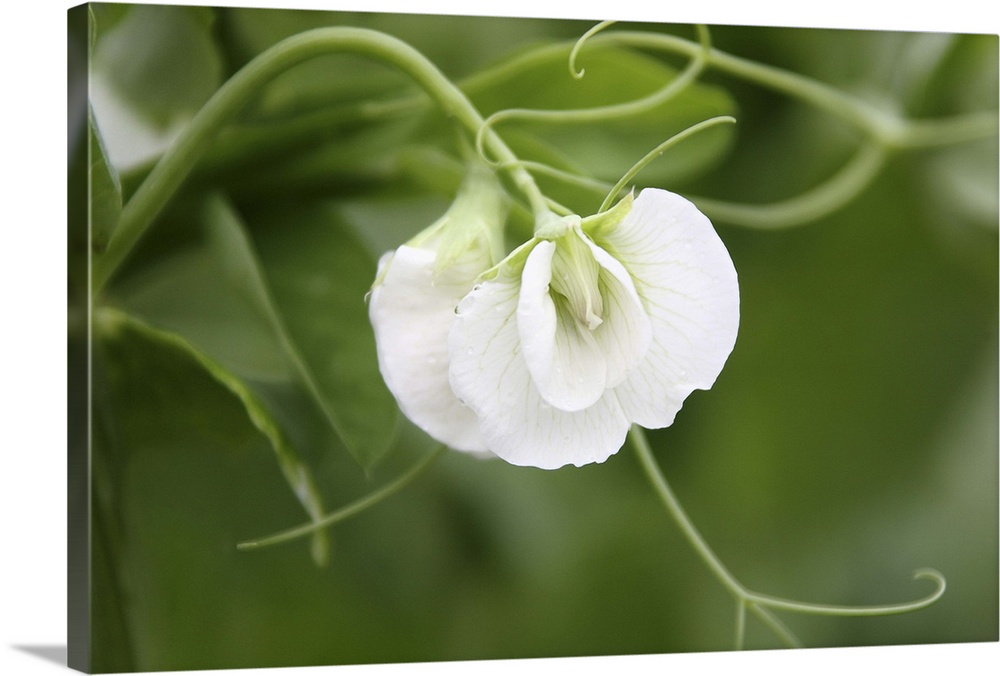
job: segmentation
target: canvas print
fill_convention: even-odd
[[[998,640],[998,36],[722,25],[627,22],[170,5],[92,3],[70,9],[69,506],[69,662],[83,672],[127,672],[983,642]]]

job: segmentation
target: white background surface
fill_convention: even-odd
[[[0,268],[3,312],[2,435],[0,486],[2,528],[0,532],[0,673],[22,675],[65,673],[66,577],[65,192],[65,12],[74,3],[51,0],[17,0],[5,6],[2,37],[3,111],[3,211]],[[192,0],[186,4],[469,13],[500,15],[767,25],[813,26],[993,33],[1000,31],[994,0],[953,0],[937,3],[849,0],[832,3],[720,0],[689,2],[508,0],[391,2],[376,0],[238,2]],[[225,670],[224,674],[372,676],[403,674],[506,674],[516,670],[520,676],[566,672],[641,674],[711,674],[722,670],[744,674],[843,673],[970,674],[993,673],[1000,661],[1000,645],[996,644],[760,652],[740,654],[700,654],[423,665],[247,670]]]

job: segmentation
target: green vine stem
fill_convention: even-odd
[[[98,294],[187,176],[227,121],[238,111],[266,84],[293,66],[318,56],[336,53],[354,53],[378,59],[397,67],[423,88],[446,114],[473,134],[477,134],[485,121],[464,94],[423,55],[405,42],[376,31],[344,27],[333,27],[310,30],[288,38],[262,53],[238,72],[215,93],[185,128],[180,137],[165,153],[125,206],[114,234],[104,253],[94,258],[92,273],[92,296]],[[493,155],[510,165],[509,172],[516,186],[527,197],[536,216],[549,212],[546,201],[529,173],[516,163],[517,158],[499,136],[489,131],[486,135],[486,144]]]
[[[802,224],[819,218],[847,204],[869,185],[888,160],[888,152],[877,144],[868,143],[861,146],[850,160],[833,175],[818,185],[792,198],[765,204],[749,204],[728,202],[700,196],[688,196],[710,219],[736,223],[756,230],[777,230]],[[596,193],[604,193],[606,197],[597,213],[607,210],[614,198],[643,167],[680,141],[694,133],[723,122],[732,123],[737,120],[729,116],[719,116],[694,125],[657,146],[635,165],[613,186],[605,182],[536,162],[520,160],[519,164],[537,175],[546,175]],[[507,168],[506,162],[499,167]]]
[[[685,538],[717,579],[733,596],[737,604],[736,647],[742,647],[745,628],[745,613],[748,609],[759,618],[785,643],[794,647],[799,645],[798,640],[770,611],[775,610],[830,616],[878,616],[912,612],[929,606],[937,601],[945,592],[946,582],[941,574],[931,569],[920,569],[915,572],[914,579],[931,579],[937,586],[931,594],[915,601],[895,604],[864,606],[834,605],[801,602],[758,593],[747,589],[725,566],[715,554],[693,524],[674,494],[654,457],[644,432],[641,428],[633,426],[629,433],[629,440],[647,477],[667,511],[677,524]]]
[[[677,37],[644,32],[603,30],[610,22],[603,22],[590,30],[587,35],[570,45],[563,43],[544,45],[472,75],[457,84],[468,96],[531,65],[545,62],[553,56],[571,49],[570,71],[576,77],[575,60],[584,44],[610,42],[641,49],[686,55],[692,58],[689,68],[704,51],[703,69],[714,69],[799,100],[847,121],[867,133],[883,151],[947,146],[988,137],[997,133],[996,111],[973,113],[932,120],[907,120],[873,106],[838,89],[801,75],[734,56],[714,48],[705,49],[703,37],[697,43]],[[239,127],[226,131],[227,143],[212,150],[210,161],[221,163],[238,163],[256,155],[261,149],[282,144],[290,139],[312,138],[337,122],[375,119],[422,110],[427,98],[408,97],[382,102],[368,102],[316,113],[283,125],[270,125],[265,129]],[[719,212],[731,212],[734,219],[747,217],[753,228],[776,212],[778,216],[790,218],[793,212],[789,207],[792,201],[760,205],[731,204],[703,199]],[[853,169],[846,167],[829,180],[835,184]],[[857,156],[853,162],[863,164]],[[702,198],[691,198],[700,204]]]
[[[973,113],[932,120],[907,119],[876,107],[838,89],[801,75],[734,56],[712,48],[706,27],[698,25],[699,41],[695,43],[677,37],[653,33],[624,31],[607,32],[603,29],[615,22],[602,22],[593,27],[572,46],[569,61],[570,74],[581,78],[584,70],[576,68],[576,59],[585,43],[609,42],[636,48],[678,53],[692,58],[684,72],[664,88],[648,97],[618,105],[576,110],[554,111],[511,109],[496,112],[487,118],[481,134],[500,121],[512,119],[558,122],[586,122],[639,113],[670,98],[707,68],[712,68],[797,99],[838,117],[857,127],[868,137],[844,166],[820,184],[792,198],[765,204],[736,203],[695,196],[689,197],[711,217],[760,230],[781,229],[813,221],[842,207],[863,191],[880,172],[892,152],[909,149],[947,146],[984,138],[997,133],[997,118],[994,112]],[[623,177],[613,194],[629,179]],[[640,162],[641,167],[654,157],[648,156]],[[651,156],[663,152],[661,148],[652,151]],[[606,199],[600,210],[608,208]]]
[[[900,149],[949,145],[996,135],[998,122],[996,111],[968,114],[933,120],[911,120],[874,106],[861,99],[828,85],[798,74],[731,55],[713,48],[707,54],[707,66],[811,104],[853,124],[886,149]],[[606,32],[591,38],[592,42],[608,41],[633,47],[675,53],[693,57],[702,50],[702,45],[673,36],[635,31]]]
[[[579,53],[585,43],[593,36],[618,22],[614,20],[606,20],[597,24],[585,32],[576,42],[570,50],[568,61],[568,66],[571,76],[576,79],[582,79],[585,74],[585,68],[576,68],[576,61]],[[703,26],[699,26],[699,37],[707,38],[707,28]]]
[[[407,486],[420,476],[438,459],[448,450],[446,446],[440,445],[395,480],[330,514],[315,518],[312,522],[280,532],[276,534],[255,540],[242,542],[237,545],[238,550],[251,550],[279,544],[310,535],[354,516],[378,504]]]
[[[597,213],[602,213],[610,208],[616,197],[637,174],[651,162],[660,156],[668,149],[687,138],[705,129],[724,123],[736,124],[736,119],[730,116],[717,116],[695,124],[676,134],[660,144],[648,153],[629,169],[608,192]]]
[[[490,161],[484,151],[485,136],[500,121],[517,120],[562,124],[595,122],[641,114],[662,105],[681,92],[698,77],[705,67],[711,48],[709,31],[706,26],[698,25],[696,29],[699,39],[700,49],[693,54],[688,64],[682,72],[660,89],[645,97],[621,103],[588,108],[561,110],[543,110],[516,108],[500,110],[487,117],[476,138],[476,149],[486,162]],[[575,70],[576,58],[585,41],[612,22],[603,22],[590,30],[575,43],[569,55],[570,73],[576,78],[582,78],[585,70]]]
[[[789,199],[763,204],[749,204],[729,202],[696,196],[688,197],[711,218],[739,224],[757,230],[773,230],[791,227],[815,220],[838,209],[851,201],[867,187],[883,167],[888,157],[888,151],[878,144],[869,142],[861,146],[850,160],[834,174],[818,185]]]
[[[892,152],[910,149],[948,146],[997,135],[998,119],[995,111],[973,113],[932,120],[906,119],[894,112],[881,109],[838,89],[801,75],[734,56],[706,46],[704,38],[698,44],[673,36],[645,32],[615,31],[589,37],[591,42],[605,41],[637,48],[675,53],[703,60],[706,69],[712,68],[805,102],[840,118],[860,129],[868,138],[842,168],[822,183],[790,199],[764,204],[734,203],[693,196],[688,196],[711,217],[757,229],[780,229],[813,221],[841,207],[859,194],[879,172]]]

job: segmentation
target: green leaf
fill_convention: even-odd
[[[88,115],[89,131],[89,142],[88,149],[90,168],[89,178],[90,196],[90,229],[93,247],[99,251],[103,250],[112,234],[122,211],[122,188],[118,173],[108,162],[102,137],[92,113]]]
[[[179,130],[215,92],[223,81],[222,61],[215,41],[212,9],[200,7],[136,5],[108,12],[102,4],[94,14],[95,34],[91,64],[91,101],[98,121],[103,131],[112,163],[122,170],[144,162],[162,152]]]
[[[129,312],[157,327],[178,333],[225,367],[249,381],[272,383],[292,379],[293,369],[283,348],[281,331],[274,323],[272,310],[266,297],[262,295],[262,283],[238,223],[228,218],[218,219],[219,205],[204,204],[197,208],[191,217],[197,219],[199,240],[195,244],[146,267],[116,289],[115,302]],[[161,230],[171,229],[174,223],[168,221],[161,224]]]
[[[222,78],[221,62],[212,35],[213,14],[210,9],[194,7],[179,7],[148,5],[134,5],[105,32],[98,32],[94,55],[95,73],[107,78],[112,86],[127,100],[133,110],[157,127],[164,128],[196,111],[217,90]]]
[[[108,308],[102,308],[97,318],[103,336],[115,340],[133,339],[152,343],[155,349],[165,349],[177,352],[192,360],[219,384],[236,397],[243,406],[251,423],[269,442],[276,455],[280,467],[291,489],[311,519],[318,520],[324,516],[322,500],[314,482],[311,471],[291,445],[281,425],[257,394],[245,382],[179,335],[166,331],[160,330],[122,312]],[[327,531],[319,530],[313,536],[312,556],[317,565],[325,565],[329,556],[329,540]]]
[[[128,601],[122,561],[126,538],[121,505],[122,480],[127,467],[124,431],[117,423],[114,412],[123,410],[121,402],[114,399],[109,384],[110,379],[104,354],[98,349],[93,351],[92,382],[92,408],[88,460],[85,466],[89,479],[85,491],[90,523],[80,525],[87,530],[90,556],[90,572],[87,617],[90,634],[87,649],[88,669],[97,672],[132,671],[136,670],[133,633],[127,615]]]
[[[249,386],[280,422],[295,445],[320,458],[332,449],[324,430],[334,433],[363,467],[371,468],[389,448],[399,414],[378,373],[364,295],[374,276],[374,265],[365,252],[339,236],[336,231],[288,236],[290,224],[284,220],[281,230],[285,236],[263,244],[269,266],[262,266],[237,214],[226,201],[216,195],[205,202],[195,216],[203,225],[201,241],[130,279],[117,290],[117,302],[152,325],[179,334]],[[324,291],[319,295],[313,294],[318,283]]]
[[[369,259],[374,260],[391,250],[395,249],[409,240],[444,215],[459,187],[460,174],[447,198],[440,194],[391,189],[331,204],[328,209],[335,214],[335,220],[350,232],[355,241],[361,243]],[[372,274],[369,284],[374,281],[375,266],[371,266]]]
[[[149,650],[149,635],[170,634],[178,625],[146,624],[141,620],[165,598],[169,608],[181,598],[201,598],[203,605],[224,606],[201,576],[182,575],[178,581],[169,575],[181,558],[195,552],[225,561],[229,565],[219,577],[232,576],[237,564],[252,565],[235,547],[246,536],[298,520],[299,501],[311,512],[322,512],[309,471],[287,446],[271,447],[282,435],[253,392],[245,389],[214,362],[175,334],[161,331],[117,310],[101,308],[95,312],[93,351],[93,396],[90,497],[93,516],[90,533],[93,559],[90,668],[95,672],[140,671],[157,653]],[[162,530],[150,529],[145,505],[160,496]],[[136,475],[150,465],[158,469],[149,485],[136,487]],[[286,559],[309,570],[299,547],[289,547]],[[193,521],[221,521],[225,525],[205,535]],[[295,475],[295,485],[303,490],[298,501],[290,499],[285,485]],[[271,450],[278,450],[286,478],[273,471]],[[143,557],[149,546],[167,554],[154,561]],[[313,544],[325,547],[325,532]]]
[[[397,432],[398,410],[379,373],[373,333],[369,322],[365,298],[376,273],[375,261],[332,209],[321,204],[255,212],[252,221],[262,264],[277,306],[312,381],[311,388],[330,413],[345,444],[362,466],[368,470],[377,463],[389,448]]]

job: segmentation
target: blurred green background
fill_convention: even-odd
[[[364,102],[397,101],[415,91],[402,75],[372,61],[337,55],[298,66],[267,87],[208,149],[197,170],[93,307],[92,670],[163,670],[724,650],[733,647],[733,603],[662,510],[628,448],[602,465],[543,472],[449,453],[405,491],[331,530],[328,564],[315,565],[307,539],[257,551],[236,551],[237,544],[308,520],[282,471],[306,471],[327,512],[388,482],[426,454],[433,442],[401,418],[379,378],[364,298],[379,256],[442,215],[457,184],[459,148],[452,126],[418,98],[367,109]],[[984,141],[898,155],[850,205],[813,223],[769,233],[717,221],[740,276],[742,325],[735,350],[713,390],[693,394],[671,428],[649,433],[659,462],[694,521],[731,571],[753,590],[811,602],[880,605],[919,598],[931,585],[910,580],[914,569],[930,566],[946,575],[949,590],[934,607],[908,615],[861,619],[781,615],[808,647],[998,640],[997,138]],[[90,20],[70,25],[81,44],[90,41],[91,133],[77,133],[74,172],[90,171],[94,230],[71,230],[70,310],[87,307],[85,252],[105,245],[122,205],[172,138],[226,78],[279,39],[318,25],[350,25],[381,29],[413,44],[467,91],[484,115],[503,107],[572,108],[634,98],[663,85],[684,59],[595,48],[580,55],[586,78],[570,79],[564,53],[486,82],[473,79],[485,68],[535,46],[574,40],[591,26],[587,22],[92,4]],[[757,203],[796,195],[837,169],[857,142],[856,133],[833,117],[758,87],[709,71],[682,97],[644,117],[585,126],[502,125],[498,130],[524,158],[548,160],[612,182],[646,151],[687,125],[715,114],[735,114],[737,126],[715,129],[669,152],[640,175],[641,184],[715,198]],[[997,37],[717,26],[710,31],[716,48],[819,79],[890,109],[927,117],[996,109]],[[545,188],[584,214],[603,196],[543,181]],[[751,619],[748,647],[779,647],[779,641]],[[71,366],[83,363],[86,334],[71,322]],[[692,38],[690,26],[632,26]]]

